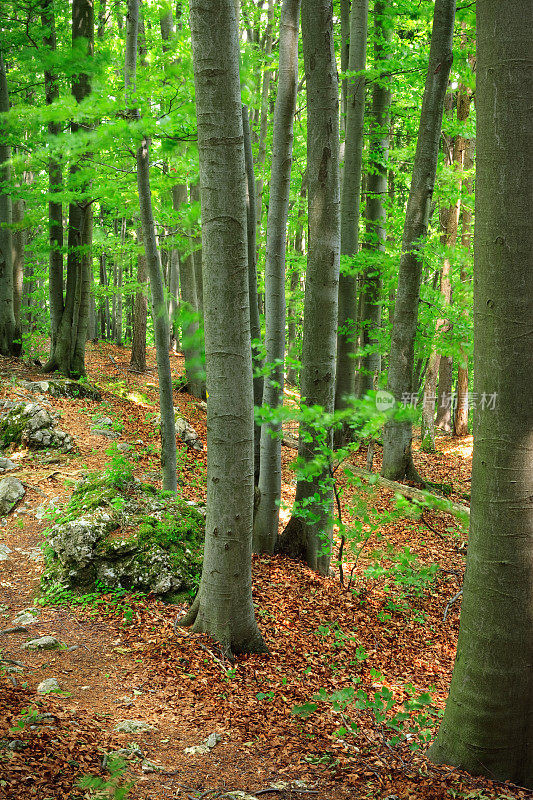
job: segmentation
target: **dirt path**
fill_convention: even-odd
[[[320,701],[307,719],[290,713],[295,706],[308,704],[321,688],[330,694],[356,685],[370,696],[390,689],[398,706],[407,696],[406,684],[415,692],[431,691],[435,710],[443,707],[453,663],[460,605],[451,606],[445,623],[442,611],[461,583],[463,538],[448,515],[428,512],[424,519],[384,519],[361,554],[353,578],[355,593],[340,586],[338,580],[320,578],[301,565],[278,558],[254,559],[254,597],[260,626],[270,648],[271,657],[247,657],[229,665],[208,639],[172,626],[178,609],[153,600],[121,600],[122,609],[110,602],[97,606],[38,606],[45,510],[66,501],[83,470],[103,470],[109,442],[90,431],[95,417],[105,415],[115,420],[121,442],[128,444],[135,474],[159,485],[158,443],[152,419],[157,410],[154,371],[140,377],[127,372],[128,352],[102,343],[89,348],[89,377],[103,390],[103,402],[46,399],[61,416],[61,427],[74,436],[77,451],[52,463],[23,450],[13,455],[28,493],[8,517],[0,536],[7,558],[0,560],[0,629],[8,628],[19,611],[38,608],[37,620],[19,632],[0,634],[0,651],[6,667],[17,670],[0,677],[0,798],[58,800],[93,796],[72,786],[80,775],[91,773],[109,781],[109,772],[102,768],[103,755],[134,743],[136,750],[126,759],[133,782],[132,798],[242,798],[234,789],[256,797],[329,799],[360,798],[449,798],[452,791],[484,790],[487,798],[505,797],[500,787],[427,766],[422,757],[386,746],[383,729],[368,710],[358,713],[359,734],[336,734],[343,717]],[[452,483],[452,499],[463,503],[469,491],[470,445],[442,438],[436,456],[418,455],[424,474],[436,482]],[[376,561],[375,550],[383,550],[385,562],[408,545],[421,566],[437,563],[441,567],[424,591],[401,593],[388,576],[370,578],[363,572]],[[180,450],[180,482],[183,496],[203,500],[205,452]],[[0,398],[25,396],[20,380],[43,378],[34,369],[6,359],[0,361]],[[205,410],[189,396],[176,394],[175,402],[205,442]],[[20,648],[29,638],[53,635],[67,646],[61,651],[29,652]],[[284,500],[290,504],[294,490],[293,475],[289,468],[294,452],[284,448]],[[39,696],[36,688],[46,678],[57,678],[62,693]],[[184,752],[216,732],[221,739],[204,754]],[[151,727],[140,733],[118,733],[116,725],[133,719]],[[379,510],[390,510],[391,493],[379,488],[372,503]],[[343,515],[349,519],[353,487],[343,494]],[[51,716],[30,720],[13,733],[19,719],[34,713]],[[175,377],[182,371],[181,358],[173,358]],[[353,458],[354,466],[364,467],[364,452]],[[513,798],[530,795],[506,789]],[[354,553],[347,560],[346,575],[355,559]]]

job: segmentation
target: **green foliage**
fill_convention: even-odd
[[[431,739],[436,725],[441,714],[434,705],[430,694],[426,692],[417,695],[412,686],[408,684],[404,687],[410,698],[404,702],[402,710],[394,710],[397,702],[392,691],[384,685],[372,692],[362,688],[357,688],[361,679],[356,679],[353,684],[330,693],[323,689],[313,695],[313,701],[292,707],[292,714],[305,719],[310,717],[318,710],[321,703],[331,706],[332,711],[341,716],[343,725],[337,730],[337,736],[343,738],[348,735],[357,736],[360,731],[360,724],[356,721],[358,715],[364,714],[369,716],[373,725],[379,731],[385,744],[390,748],[405,742],[412,751],[417,750]],[[374,683],[382,681],[382,675],[372,668],[371,673]]]
[[[109,777],[105,779],[94,775],[85,775],[79,778],[76,782],[76,786],[88,790],[88,794],[84,795],[90,800],[103,800],[108,797],[111,800],[124,800],[130,793],[135,785],[134,781],[125,780],[125,773],[127,772],[128,766],[124,760],[116,756],[107,758],[106,768],[110,773]]]

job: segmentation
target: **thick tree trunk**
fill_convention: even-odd
[[[392,29],[386,16],[387,4],[382,0],[376,0],[374,8],[374,59],[383,71],[378,79],[373,80],[372,115],[370,130],[370,160],[371,168],[368,172],[366,214],[366,248],[379,252],[385,251],[387,234],[386,225],[386,202],[388,178],[389,134],[390,123],[389,116],[391,93],[389,87],[390,77],[385,71],[385,63],[391,56],[389,51]],[[381,357],[378,347],[377,332],[381,325],[381,306],[382,284],[380,268],[377,264],[364,272],[362,291],[362,346],[373,350],[362,357],[359,381],[359,394],[363,395],[374,388],[381,371]]]
[[[308,120],[307,135],[307,162],[309,241],[305,294],[301,390],[302,402],[309,406],[320,405],[328,415],[334,411],[338,285],[340,250],[340,218],[338,88],[333,36],[333,10],[331,0],[302,0],[302,33],[306,83]],[[296,503],[305,503],[305,519],[298,517],[298,506],[279,542],[279,551],[292,554],[298,553],[313,568],[326,575],[329,571],[332,531],[332,491],[328,465],[315,460],[323,452],[319,439],[329,448],[333,447],[331,432],[307,428],[300,425],[299,456],[304,464],[315,461],[313,474],[297,480]]]
[[[285,261],[293,140],[293,122],[296,104],[298,69],[298,43],[300,0],[284,0],[281,11],[280,30],[278,91],[274,110],[272,160],[267,228],[267,248],[265,272],[265,329],[266,363],[271,368],[265,379],[262,401],[264,407],[276,410],[283,404],[285,333]],[[260,501],[254,528],[254,549],[258,552],[273,552],[278,533],[279,515],[279,503],[281,495],[281,422],[263,425],[261,430],[259,483]]]
[[[66,292],[62,310],[54,325],[57,333],[52,338],[52,346],[49,360],[45,366],[46,371],[57,370],[68,376],[77,377],[85,375],[85,346],[88,322],[93,219],[89,185],[86,181],[81,188],[79,199],[69,205],[67,273]],[[72,43],[82,39],[86,42],[88,55],[92,57],[94,38],[94,10],[92,0],[74,0],[72,6]],[[72,80],[72,93],[78,105],[91,93],[89,74],[79,73]],[[49,290],[54,296],[53,306],[57,312],[63,305],[59,302],[60,280],[58,257],[54,272],[54,287]],[[85,124],[71,123],[71,131],[73,135],[88,128]],[[82,168],[79,163],[71,167],[71,175],[75,176]],[[57,234],[57,224],[51,220],[51,236],[54,229]],[[52,184],[52,165],[50,165],[50,181]],[[54,183],[54,189],[59,187],[61,183]],[[59,213],[57,207],[53,213]]]
[[[347,80],[346,136],[341,201],[341,255],[355,256],[359,249],[359,227],[362,161],[364,136],[365,76],[360,74]],[[341,271],[339,282],[337,350],[335,408],[340,409],[346,407],[346,399],[355,396],[356,308],[356,290],[357,280],[355,276]],[[353,0],[350,18],[349,71],[361,73],[366,68],[368,13],[368,0]],[[337,444],[341,444],[348,434],[348,428],[336,435]]]
[[[474,449],[470,532],[456,662],[443,722],[428,755],[433,762],[449,764],[476,774],[533,788],[533,563],[533,395],[531,391],[533,372],[533,136],[533,84],[531,80],[533,8],[527,0],[481,0],[477,6],[477,137],[476,216],[474,243],[474,389],[479,399],[474,418]],[[495,393],[495,408],[481,400]]]
[[[418,316],[418,308],[422,269],[421,253],[428,226],[435,179],[444,103],[452,60],[452,42],[455,13],[455,0],[436,0],[428,70],[424,92],[411,186],[406,212],[392,335],[388,381],[388,389],[399,403],[404,396],[411,397],[413,390],[414,343]],[[383,477],[399,481],[405,477],[420,481],[412,460],[412,422],[407,420],[403,421],[392,420],[385,427],[383,441]]]
[[[204,306],[208,402],[207,449],[207,510],[204,560],[199,592],[183,624],[193,624],[193,630],[208,633],[218,641],[226,653],[262,652],[266,649],[255,620],[251,588],[251,554],[254,496],[253,465],[253,391],[248,279],[246,196],[246,181],[239,72],[239,52],[237,22],[233,0],[191,0],[190,9],[199,147],[204,275]]]
[[[169,354],[169,328],[168,311],[152,208],[149,169],[149,140],[145,136],[136,152],[137,182],[143,238],[151,290],[153,324],[159,384],[159,398],[161,421],[161,457],[163,477],[163,489],[175,492],[177,488],[176,447],[172,384]],[[135,92],[135,83],[139,18],[139,0],[128,0],[128,11],[125,65],[125,89],[126,101],[129,105]],[[131,108],[130,112],[134,118],[139,119],[139,113],[136,108]]]
[[[146,338],[148,305],[147,298],[147,279],[148,281],[146,262],[146,257],[144,251],[139,250],[137,257],[137,286],[134,311],[132,345],[129,369],[135,372],[142,373],[146,371]],[[143,247],[142,229],[141,225],[137,225],[137,238],[139,247]]]
[[[20,351],[20,329],[17,332],[14,309],[14,295],[13,278],[14,250],[12,230],[12,202],[8,187],[4,185],[9,183],[11,172],[10,162],[11,154],[11,148],[5,144],[0,144],[0,355],[18,355]],[[0,112],[5,113],[9,111],[9,101],[6,70],[2,52],[0,49]]]

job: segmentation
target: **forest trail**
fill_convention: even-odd
[[[444,707],[455,651],[460,603],[447,607],[463,581],[465,540],[454,517],[427,509],[420,518],[391,516],[391,492],[378,486],[366,506],[381,515],[367,538],[357,541],[343,568],[346,583],[352,570],[352,592],[341,586],[338,577],[320,578],[303,565],[275,557],[254,558],[254,598],[259,625],[272,655],[250,656],[229,664],[209,639],[172,626],[180,607],[145,598],[107,595],[100,605],[37,606],[46,508],[67,501],[74,483],[85,470],[103,471],[109,442],[90,430],[96,416],[112,417],[120,442],[130,445],[134,474],[159,486],[158,440],[152,419],[157,411],[157,382],[153,352],[149,354],[150,371],[142,376],[128,372],[129,351],[101,343],[88,346],[88,379],[102,390],[103,402],[45,398],[54,411],[61,411],[61,427],[75,437],[75,452],[43,461],[27,451],[12,453],[27,492],[0,532],[0,549],[8,557],[0,561],[0,628],[6,629],[20,611],[36,608],[37,620],[20,632],[0,633],[0,653],[6,668],[21,668],[0,678],[0,799],[96,797],[72,785],[81,774],[110,775],[102,767],[103,754],[135,744],[127,760],[133,798],[310,798],[338,800],[345,798],[448,798],[453,790],[484,798],[527,797],[533,793],[499,786],[427,764],[421,755],[387,744],[390,733],[375,710],[393,692],[389,716],[412,694],[430,692],[435,714]],[[450,484],[452,500],[463,504],[469,492],[471,439],[439,438],[435,455],[416,452],[417,467],[434,482]],[[188,499],[204,500],[205,444],[203,450],[180,449],[179,491]],[[322,688],[328,695],[355,686],[377,705],[341,713],[320,700],[307,716],[294,716],[292,708],[307,705]],[[27,397],[21,381],[44,379],[37,369],[13,360],[0,359],[0,399]],[[205,443],[205,410],[193,397],[175,392],[175,403]],[[20,650],[25,640],[52,634],[67,646],[67,650],[36,652]],[[295,452],[283,447],[284,471],[283,500],[289,505],[294,493],[293,475],[289,468]],[[117,723],[135,719],[151,727],[137,734],[116,732]],[[56,678],[62,693],[39,696],[35,688],[46,678]],[[216,732],[221,738],[207,753],[184,753]],[[343,521],[347,523],[355,489],[348,486],[342,495]],[[358,734],[335,735],[350,714],[357,718]],[[365,448],[352,457],[354,469],[365,467]],[[183,373],[182,357],[172,357],[173,378]],[[29,719],[13,733],[22,716]]]

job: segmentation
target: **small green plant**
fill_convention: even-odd
[[[127,765],[125,761],[117,756],[108,758],[106,767],[110,774],[108,778],[106,779],[93,775],[85,775],[79,778],[76,782],[76,786],[89,790],[89,795],[85,795],[92,800],[104,800],[104,798],[111,800],[122,800],[128,796],[134,787],[134,782],[130,781],[125,781],[125,773],[127,769]]]

